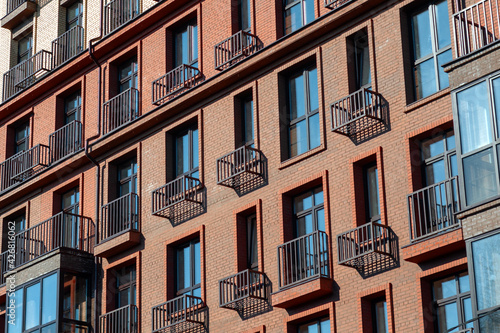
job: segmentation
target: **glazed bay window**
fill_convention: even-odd
[[[198,146],[198,129],[195,127],[191,127],[181,132],[176,135],[175,140],[174,154],[175,160],[175,178],[185,175],[198,179],[199,179],[199,169]]]
[[[421,99],[449,86],[448,77],[441,66],[446,63],[452,60],[452,56],[450,30],[450,26],[448,12],[448,2],[445,0],[431,3],[418,13],[414,13],[411,17],[411,24],[413,47],[413,59],[414,65],[413,70],[414,88],[415,100]]]
[[[290,76],[287,82],[287,98],[288,137],[288,142],[289,158],[295,157],[319,146],[320,146],[320,130],[319,111],[318,88],[318,79],[316,67],[309,67],[301,71]]]
[[[189,295],[199,297],[201,297],[201,282],[200,241],[196,239],[177,247],[176,250],[175,264],[176,272],[175,278],[176,276],[175,284],[176,296]]]
[[[198,29],[196,21],[192,21],[181,28],[174,33],[174,68],[175,68],[184,64],[189,65],[196,68],[198,67]]]
[[[314,0],[284,0],[284,25],[285,35],[297,30],[303,26],[311,22],[315,19],[314,6]]]

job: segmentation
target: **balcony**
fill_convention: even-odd
[[[8,250],[0,254],[0,286],[2,286],[6,284],[5,273],[9,271],[12,266],[14,259],[14,254],[13,256],[12,254],[10,259],[9,256],[9,252]],[[9,258],[11,261],[9,264]]]
[[[139,0],[112,0],[105,5],[104,10],[104,35],[108,35],[128,22],[140,14]]]
[[[238,187],[255,179],[264,175],[263,154],[258,150],[247,146],[243,146],[222,157],[217,159],[217,184],[233,188]]]
[[[182,332],[199,329],[200,330],[206,326],[207,315],[205,305],[201,298],[188,295],[183,295],[172,300],[156,306],[152,308],[152,325],[153,333],[158,332],[166,333],[169,332]]]
[[[94,251],[95,256],[107,257],[115,254],[140,243],[139,222],[139,196],[134,193],[129,193],[102,206],[101,219],[99,225],[99,233],[98,244]]]
[[[17,26],[25,20],[36,11],[37,8],[36,1],[32,0],[7,0],[7,10],[6,15],[1,20],[1,26],[7,29],[11,29]]]
[[[102,315],[99,318],[99,332],[104,333],[138,333],[138,310],[137,306],[133,305],[128,305],[115,310]]]
[[[106,134],[131,122],[140,116],[139,107],[139,91],[134,88],[130,88],[112,98],[103,104],[103,134]]]
[[[56,131],[49,135],[49,139],[50,161],[51,164],[60,160],[67,156],[76,152],[83,148],[82,141],[82,123],[76,120],[62,127]]]
[[[203,206],[201,191],[203,184],[198,179],[188,176],[181,176],[152,192],[152,214],[158,216],[164,217],[173,220],[177,214],[178,215],[197,206]]]
[[[1,176],[0,192],[16,184],[25,180],[38,173],[49,165],[49,147],[45,145],[39,144],[25,151],[21,151],[0,164],[0,178]]]
[[[152,84],[152,97],[154,105],[160,105],[176,94],[179,94],[193,87],[202,80],[202,76],[198,68],[184,64],[179,66],[156,80]]]
[[[459,58],[482,48],[500,39],[499,5],[498,0],[484,0],[459,11],[453,15],[453,28],[455,40],[455,52]]]
[[[346,97],[331,104],[330,108],[332,123],[332,131],[346,136],[351,137],[378,124],[384,124],[384,119],[381,95],[368,89],[364,88],[353,93]]]
[[[325,0],[324,2],[324,6],[327,8],[334,10],[335,10],[353,1],[354,0]]]
[[[219,281],[219,306],[223,308],[231,309],[239,311],[243,311],[245,308],[249,308],[256,304],[263,302],[268,302],[269,292],[269,282],[265,274],[248,269],[231,276],[230,276]]]
[[[240,31],[216,45],[215,46],[215,70],[223,70],[235,64],[245,58],[258,51],[261,47],[260,42],[256,36],[244,31]]]
[[[42,50],[26,60],[11,68],[8,72],[4,73],[3,80],[3,100],[6,100],[17,93],[29,87],[42,77],[48,72],[52,70],[52,53],[44,50]]]
[[[460,209],[460,201],[458,195],[458,181],[457,176],[438,183],[417,191],[407,196],[409,224],[410,224],[410,242],[416,242],[421,240],[460,226],[460,221],[454,216]]]
[[[92,253],[94,240],[94,225],[91,219],[83,216],[61,212],[48,219],[30,228],[19,233],[15,236],[16,252],[15,267],[18,267],[59,248],[67,248]]]
[[[338,261],[340,265],[350,266],[356,268],[364,267],[387,258],[395,259],[395,250],[393,242],[394,238],[391,228],[376,222],[371,222],[358,227],[338,235],[337,237],[338,253]]]
[[[69,60],[83,52],[85,48],[84,41],[84,28],[80,26],[75,26],[69,30],[64,33],[52,42],[52,46],[53,68],[56,68],[64,63]]]

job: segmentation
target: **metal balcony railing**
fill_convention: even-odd
[[[263,273],[253,270],[247,269],[236,274],[220,280],[219,283],[219,306],[230,309],[238,310],[242,310],[246,307],[251,306],[254,302],[267,301],[269,296],[268,293],[268,284],[267,277]]]
[[[215,70],[223,70],[233,65],[248,56],[258,51],[260,47],[258,37],[246,31],[241,30],[223,41],[215,45]]]
[[[165,101],[172,95],[194,87],[202,78],[200,71],[195,67],[184,64],[179,66],[156,80],[152,82],[152,90],[153,104],[159,105]]]
[[[458,58],[464,56],[494,42],[500,39],[500,17],[498,0],[484,0],[459,11],[453,15],[453,28],[455,40],[455,52]]]
[[[468,329],[464,329],[457,332],[458,333],[473,333],[474,331],[474,329],[472,328],[466,328]]]
[[[102,210],[101,219],[99,225],[99,235],[98,244],[112,237],[127,231],[138,230],[139,216],[139,196],[134,193],[129,193],[102,206]]]
[[[75,120],[70,123],[62,127],[56,131],[49,135],[49,139],[50,161],[51,164],[61,159],[82,149],[82,122]]]
[[[89,253],[93,253],[95,227],[91,219],[86,217],[65,212],[61,212],[48,219],[30,228],[19,233],[15,237],[16,251],[15,266],[17,267],[22,265],[48,253],[62,247],[84,251]]]
[[[328,237],[326,233],[322,231],[315,231],[315,232],[302,236],[277,247],[278,259],[279,289],[282,289],[301,282],[315,278],[323,277],[330,278],[329,265],[329,254]]]
[[[128,305],[115,310],[102,315],[99,318],[99,325],[100,329],[99,332],[104,333],[138,333],[138,310],[137,306],[133,305]]]
[[[61,65],[72,58],[83,52],[85,48],[84,35],[84,28],[80,26],[75,26],[69,30],[64,33],[52,42],[52,49],[53,69]]]
[[[130,88],[107,101],[103,105],[103,134],[106,134],[136,119],[140,116],[139,98],[140,98],[138,89]]]
[[[338,235],[337,237],[338,253],[338,264],[355,267],[361,267],[379,260],[385,256],[393,258],[395,249],[391,243],[393,239],[392,231],[386,226],[376,222],[371,222]]]
[[[52,70],[52,53],[44,50],[41,50],[31,57],[11,68],[8,72],[4,73],[3,80],[3,101],[33,84],[36,80],[40,79],[43,75]]]
[[[348,136],[351,136],[372,126],[379,122],[383,122],[382,109],[382,96],[374,91],[364,88],[363,88],[331,104],[332,131]]]
[[[24,3],[28,1],[29,0],[7,0],[7,13],[6,15],[10,14],[12,12]]]
[[[353,1],[354,0],[324,0],[324,5],[325,7],[333,10],[337,9],[346,4]]]
[[[181,332],[198,327],[203,326],[205,322],[204,304],[201,298],[188,295],[183,295],[162,304],[156,306],[152,308],[152,332]]]
[[[412,243],[452,228],[460,226],[460,221],[454,216],[460,209],[460,200],[458,194],[458,176],[454,177],[419,190],[407,196],[410,239]]]
[[[5,277],[4,275],[10,270],[9,267],[10,267],[9,262],[9,252],[8,250],[0,254],[0,286],[1,286],[5,285],[6,281]],[[15,257],[13,256],[12,256],[13,258]]]
[[[264,173],[263,158],[263,154],[258,150],[247,146],[243,146],[222,157],[217,159],[217,184],[232,187],[236,187],[241,185],[258,177],[262,177]]]
[[[189,205],[193,204],[197,205],[202,203],[198,195],[203,185],[198,179],[186,175],[179,177],[163,186],[160,187],[152,191],[152,214],[169,218],[172,218],[175,214],[172,210],[179,205]]]
[[[112,0],[105,5],[104,10],[104,35],[108,35],[112,32],[128,22],[140,14],[140,5],[139,0]]]

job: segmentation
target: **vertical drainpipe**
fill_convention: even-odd
[[[90,141],[99,138],[101,133],[101,110],[102,104],[101,100],[102,82],[101,76],[102,72],[101,66],[93,54],[93,42],[100,40],[103,35],[103,0],[100,0],[100,9],[99,36],[90,40],[88,49],[90,57],[98,68],[98,111],[97,124],[98,129],[97,134],[86,139],[85,146],[85,154],[90,161],[96,166],[96,186],[95,209],[95,239],[94,244],[96,243],[99,236],[99,203],[100,181],[100,168],[98,163],[89,154],[88,150]],[[93,285],[95,289],[95,298],[94,321],[94,328],[93,332],[99,332],[99,308],[98,304],[99,304],[98,272],[101,266],[101,259],[96,257],[94,270]]]

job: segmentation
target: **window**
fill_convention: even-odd
[[[78,216],[79,212],[79,188],[75,187],[61,195],[61,210],[66,213],[69,213],[64,215],[64,224],[65,234],[64,238],[65,245],[74,248],[78,248],[80,240],[79,233],[80,235],[80,220]]]
[[[28,150],[29,148],[29,128],[30,130],[29,122],[25,122],[20,125],[16,127],[15,126],[14,133],[15,131],[14,153],[16,154],[22,151]]]
[[[191,176],[191,177],[199,179],[199,171],[198,148],[198,130],[195,126],[190,128],[177,134],[175,138],[175,177],[179,177],[183,175]]]
[[[372,311],[373,333],[389,333],[389,328],[387,310],[387,303],[384,297],[383,299],[377,299],[372,302]]]
[[[118,165],[117,169],[118,179],[117,186],[118,184],[118,197],[121,197],[130,193],[137,193],[137,162],[135,157],[122,163]]]
[[[455,95],[455,126],[460,136],[460,148],[458,168],[461,176],[462,186],[465,190],[465,201],[467,205],[478,203],[499,194],[499,180],[498,157],[500,150],[499,122],[500,118],[500,77],[492,76],[487,79],[459,91]]]
[[[201,297],[201,273],[200,250],[200,242],[198,238],[176,248],[176,279],[175,283],[176,287],[176,296],[186,295],[184,294]]]
[[[236,135],[236,146],[239,147],[246,145],[247,146],[254,147],[254,121],[253,106],[253,102],[251,94],[247,94],[243,96],[236,98],[235,103],[237,103],[236,108],[235,123]]]
[[[322,231],[326,231],[325,224],[323,192],[321,186],[314,189],[303,193],[293,198],[293,208],[295,224],[295,238],[300,237],[311,233],[318,230]]]
[[[120,308],[129,305],[136,305],[136,269],[135,264],[118,269],[115,273],[116,279],[115,307]]]
[[[78,321],[82,324],[87,321],[87,315],[88,283],[87,279],[69,274],[64,274],[63,282],[62,303],[63,318]]]
[[[380,211],[380,198],[379,193],[378,172],[376,162],[364,166],[363,170],[365,194],[365,203],[366,217],[367,223],[374,222],[380,223],[381,218]]]
[[[2,252],[7,251],[8,249],[8,234],[11,229],[13,223],[14,227],[14,231],[16,235],[26,229],[26,215],[24,211],[21,213],[17,212],[16,214],[10,216],[3,219],[3,233]]]
[[[300,325],[298,328],[298,333],[329,333],[330,331],[330,322],[329,318],[321,318],[323,319],[315,320],[314,321],[304,324]]]
[[[196,21],[192,21],[184,26],[180,29],[174,32],[174,68],[179,66],[183,64],[189,65],[194,67],[198,67],[198,42],[197,25]]]
[[[436,92],[449,86],[448,77],[441,66],[446,63],[452,60],[451,42],[448,12],[448,4],[446,0],[434,2],[419,12],[411,15],[411,24],[413,47],[413,55],[414,65],[413,69],[414,87],[415,96],[417,100],[428,96]]]
[[[303,26],[311,22],[315,19],[314,6],[314,0],[284,0],[284,25],[285,35],[286,35],[297,30]]]
[[[354,62],[349,62],[351,68],[349,68],[350,74],[350,78],[355,84],[350,86],[352,87],[351,92],[357,91],[362,88],[371,89],[371,75],[369,51],[368,35],[365,29],[351,37],[348,47],[350,47]]]
[[[79,189],[80,188],[76,187],[62,194],[62,202],[61,206],[63,211],[67,213],[69,213],[77,215],[79,211]]]
[[[247,268],[254,270],[258,270],[258,253],[257,230],[257,223],[256,214],[252,214],[246,218],[246,228],[247,262]]]
[[[80,120],[81,106],[81,95],[80,91],[79,91],[72,94],[64,99],[64,125],[66,125],[76,120],[78,121]]]
[[[482,235],[482,237],[474,239],[468,244],[467,248],[469,259],[472,263],[469,269],[473,277],[471,285],[475,293],[475,303],[478,309],[474,309],[474,317],[481,317],[478,321],[480,332],[497,332],[500,326],[498,319],[498,311],[487,314],[490,310],[500,307],[500,276],[498,272],[500,265],[500,252],[498,246],[500,239],[500,233]]]
[[[430,138],[421,141],[421,150],[423,165],[422,164],[423,183],[423,187],[425,187],[438,183],[455,176],[458,174],[455,150],[455,139],[453,129]]]
[[[242,31],[250,32],[251,30],[251,13],[250,0],[238,0],[238,20],[239,30],[244,30]]]
[[[138,69],[137,62],[137,57],[133,57],[121,64],[118,69],[119,93],[121,93],[128,89],[133,88],[137,88],[137,73]]]
[[[18,51],[17,64],[21,63],[21,62],[26,60],[32,56],[33,41],[32,34],[32,33],[30,33],[18,41]]]
[[[289,158],[294,157],[319,146],[320,142],[319,108],[318,95],[318,86],[317,69],[314,67],[309,67],[293,75],[288,78],[287,87],[287,116],[289,123],[288,128]]]
[[[468,323],[465,326],[461,324],[473,318],[470,291],[469,278],[468,273],[464,272],[459,274],[453,275],[433,282],[433,297],[436,319],[435,324],[436,328],[436,332],[445,333],[451,329],[460,325],[460,329],[473,327],[473,323]]]
[[[14,230],[16,234],[20,233],[22,231],[26,228],[26,222],[25,213],[21,214],[12,218],[11,220],[14,224]]]
[[[82,26],[83,17],[82,13],[83,7],[82,3],[79,1],[77,1],[66,9],[66,31],[70,30],[76,26]]]

